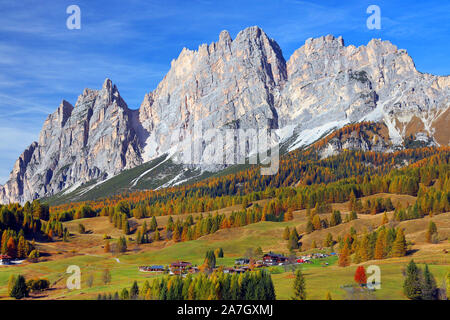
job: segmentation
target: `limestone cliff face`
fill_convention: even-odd
[[[149,136],[145,146],[145,159],[149,159],[168,151],[175,143],[168,138],[173,137],[172,133],[180,130],[180,135],[192,132],[194,125],[201,121],[203,130],[226,127],[241,128],[276,128],[278,124],[277,109],[280,103],[280,89],[287,80],[286,64],[279,46],[258,27],[252,27],[241,31],[233,41],[228,32],[224,31],[220,34],[218,42],[200,46],[197,51],[183,49],[178,58],[172,61],[171,69],[154,91],[146,95],[140,109],[140,119]],[[180,136],[180,141],[185,137]]]
[[[74,108],[70,103],[63,101],[55,113],[49,115],[44,124],[38,142],[34,142],[18,159],[11,174],[10,179],[2,189],[0,195],[2,202],[21,202],[39,197],[51,195],[68,187],[75,186],[94,179],[103,179],[113,176],[126,168],[130,168],[140,164],[141,160],[137,137],[131,123],[132,112],[120,96],[119,92],[108,78],[100,91],[87,89],[79,97]]]
[[[405,137],[411,136],[431,144],[446,145],[450,144],[449,115],[450,77],[441,77],[418,72],[406,50],[400,50],[388,41],[372,40],[365,46],[344,46],[344,40],[330,35],[306,41],[286,62],[279,46],[258,27],[251,27],[241,31],[233,40],[226,30],[221,33],[217,42],[202,45],[196,50],[183,49],[178,58],[172,61],[170,70],[155,90],[146,94],[139,110],[130,110],[111,81],[106,80],[101,90],[86,89],[74,106],[64,100],[59,107],[45,122],[38,142],[34,142],[18,159],[6,185],[0,188],[0,202],[24,201],[51,195],[68,188],[73,189],[83,183],[96,179],[100,181],[179,148],[190,148],[189,141],[183,140],[201,123],[202,130],[231,128],[274,129],[281,141],[290,141],[292,149],[310,144],[330,132],[347,124],[367,120],[384,123],[386,133],[383,139],[367,140],[364,136],[352,135],[343,140],[332,140],[321,152],[326,156],[347,148],[352,149],[387,151],[403,146]],[[200,160],[201,169],[219,170],[224,166],[203,164],[207,157]]]
[[[429,136],[440,136],[445,126],[436,125],[449,107],[450,77],[441,77],[421,73],[417,71],[411,58],[405,50],[400,50],[388,41],[372,40],[365,47],[345,46],[343,39],[329,35],[315,39],[308,39],[303,46],[294,53],[287,63],[288,80],[287,85],[282,93],[285,102],[279,112],[280,118],[285,120],[283,125],[294,125],[296,130],[300,135],[308,129],[321,128],[332,129],[346,124],[363,120],[382,121],[387,125],[390,137],[394,144],[401,144],[403,139],[407,134],[420,132]],[[440,140],[440,144],[449,145],[450,135],[442,135],[447,137]]]

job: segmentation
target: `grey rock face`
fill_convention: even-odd
[[[391,138],[394,144],[400,144],[407,133],[408,124],[413,120],[419,123],[418,128],[431,137],[441,128],[436,128],[435,123],[449,107],[450,77],[440,77],[421,73],[417,71],[411,58],[404,50],[399,50],[388,41],[371,40],[366,47],[344,46],[343,39],[329,35],[315,39],[308,39],[303,46],[294,53],[287,63],[288,81],[282,93],[284,100],[279,115],[284,122],[281,126],[294,125],[300,136],[305,129],[320,128],[333,128],[340,127],[347,123],[356,122],[363,120],[382,121],[386,123]],[[449,137],[440,142],[445,145],[449,144]]]
[[[6,185],[0,188],[0,202],[23,201],[54,194],[69,187],[73,188],[92,179],[102,180],[179,148],[191,147],[185,133],[192,134],[193,128],[201,123],[204,131],[209,129],[244,128],[274,129],[282,142],[295,134],[296,138],[291,150],[312,143],[328,132],[352,122],[367,120],[385,122],[392,145],[400,145],[406,136],[413,133],[424,139],[432,139],[435,144],[448,145],[450,141],[447,128],[450,90],[450,77],[440,77],[418,72],[405,50],[399,50],[388,41],[372,40],[365,46],[345,46],[342,37],[327,36],[308,40],[285,62],[279,46],[258,27],[250,27],[240,32],[233,41],[227,31],[221,32],[218,42],[202,45],[196,50],[183,49],[178,58],[172,61],[170,70],[155,90],[146,95],[139,110],[129,110],[112,81],[106,80],[101,91],[86,89],[73,107],[67,102],[63,101],[57,111],[46,119],[38,143],[33,143],[18,159]],[[335,141],[323,155],[332,154],[342,149],[386,150],[386,145],[369,144],[356,137],[343,143]],[[219,170],[221,165],[202,165],[202,169]]]
[[[140,119],[149,136],[145,146],[145,161],[167,152],[175,142],[168,139],[175,132],[180,131],[180,135],[187,132],[193,135],[193,125],[201,121],[204,130],[233,126],[241,128],[276,128],[278,124],[278,116],[276,110],[280,101],[280,89],[286,81],[286,66],[280,47],[258,27],[252,27],[241,31],[233,41],[226,30],[221,33],[218,42],[200,46],[198,51],[183,49],[178,58],[172,61],[171,68],[155,91],[146,95],[140,110]],[[180,141],[185,137],[180,136]]]
[[[108,78],[100,91],[87,89],[79,97],[74,108],[70,103],[63,101],[55,113],[49,115],[43,126],[38,142],[34,142],[18,159],[11,174],[10,179],[2,189],[0,195],[2,202],[22,202],[44,196],[51,195],[71,186],[75,186],[93,179],[104,179],[117,174],[125,168],[130,168],[141,164],[141,159],[137,137],[131,122],[132,112],[120,96],[116,87]]]

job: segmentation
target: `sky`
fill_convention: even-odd
[[[130,108],[137,109],[147,93],[155,89],[169,69],[171,60],[176,58],[184,47],[196,50],[200,44],[217,41],[221,30],[228,30],[233,38],[246,27],[257,25],[279,44],[286,59],[309,38],[330,34],[343,37],[346,45],[365,45],[373,38],[389,40],[400,48],[407,50],[419,71],[441,75],[450,75],[450,2],[446,1],[354,1],[304,1],[282,0],[227,1],[189,0],[140,1],[136,0],[118,1],[109,0],[83,1],[76,0],[40,1],[23,0],[19,1],[0,0],[0,183],[6,182],[16,159],[33,141],[37,141],[43,123],[48,115],[54,112],[63,98],[73,104],[85,88],[100,89],[105,78],[112,79]],[[70,15],[65,11],[71,4],[80,7],[81,21],[80,29],[68,29],[66,23]],[[378,5],[381,15],[381,29],[367,29],[366,21],[371,14],[365,11],[371,5]]]

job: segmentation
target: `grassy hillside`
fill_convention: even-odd
[[[69,229],[72,235],[70,242],[38,243],[39,249],[49,255],[42,257],[45,261],[34,264],[30,263],[14,266],[0,266],[0,298],[7,298],[7,283],[10,274],[24,274],[27,278],[38,277],[45,277],[52,282],[52,290],[45,292],[39,298],[64,299],[94,299],[98,293],[113,292],[129,286],[136,279],[140,285],[146,280],[155,276],[138,272],[138,265],[165,264],[179,260],[186,260],[196,264],[202,264],[206,250],[222,247],[226,257],[217,260],[219,265],[233,265],[234,259],[243,255],[250,248],[260,247],[266,252],[270,250],[287,254],[286,241],[281,238],[285,226],[295,227],[302,232],[307,220],[305,210],[295,211],[293,220],[286,222],[261,222],[238,228],[225,229],[193,241],[174,243],[170,240],[137,246],[133,241],[129,241],[127,253],[116,257],[102,252],[103,234],[109,234],[114,240],[123,235],[121,231],[113,228],[106,216],[72,221],[64,223]],[[448,239],[450,235],[450,213],[392,224],[405,228],[407,240],[414,242],[408,257],[394,258],[366,262],[364,265],[376,264],[380,266],[382,273],[382,289],[375,292],[375,299],[404,299],[401,288],[403,281],[402,270],[412,257],[419,263],[428,263],[439,285],[449,268],[450,256],[443,253],[443,249],[450,248]],[[303,266],[307,285],[309,299],[323,299],[328,290],[334,299],[345,299],[347,294],[341,286],[353,283],[353,275],[356,268],[355,264],[344,268],[336,266],[336,256],[326,259],[330,266],[324,266],[324,261],[317,260],[315,264]],[[313,240],[321,242],[329,231],[334,238],[347,232],[353,227],[359,232],[370,227],[377,227],[381,220],[381,214],[376,215],[359,215],[359,219],[323,230],[316,231],[301,238],[306,249]],[[289,299],[292,294],[293,273],[277,266],[272,275],[278,299]],[[69,291],[64,285],[68,276],[65,271],[69,265],[79,265],[82,271],[82,290]],[[425,243],[424,231],[431,218],[436,224],[442,241],[438,244]],[[101,274],[105,268],[111,269],[112,283],[106,286],[101,282]],[[401,203],[411,202],[415,197],[396,195],[390,195]],[[79,234],[77,230],[78,223],[84,223],[89,234]],[[167,223],[167,215],[157,218],[160,228]],[[94,278],[94,284],[90,289],[86,282],[91,273]],[[220,210],[227,214],[240,207],[235,206]],[[345,212],[347,203],[332,205]],[[385,197],[389,195],[381,194],[372,196]],[[135,222],[141,225],[144,220],[140,220]],[[131,240],[136,236],[130,235]]]

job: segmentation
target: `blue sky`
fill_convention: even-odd
[[[45,118],[56,109],[62,99],[75,103],[78,95],[87,87],[98,89],[106,77],[112,78],[130,108],[138,108],[145,94],[155,88],[169,68],[171,60],[177,57],[184,46],[194,50],[201,44],[217,41],[220,31],[227,29],[234,38],[239,31],[249,26],[258,25],[281,46],[286,60],[307,38],[331,34],[343,36],[346,44],[363,45],[373,38],[389,40],[401,48],[406,49],[413,58],[419,71],[442,75],[450,75],[450,3],[446,1],[425,1],[412,4],[408,1],[290,1],[286,0],[224,1],[195,0],[187,1],[136,1],[91,1],[66,0],[52,1],[23,1],[0,0],[0,184],[5,182],[16,159],[31,142],[36,140]],[[81,30],[70,30],[66,28],[67,13],[66,8],[74,3],[81,8]],[[366,28],[367,7],[373,4],[381,8],[381,30],[370,30]]]

